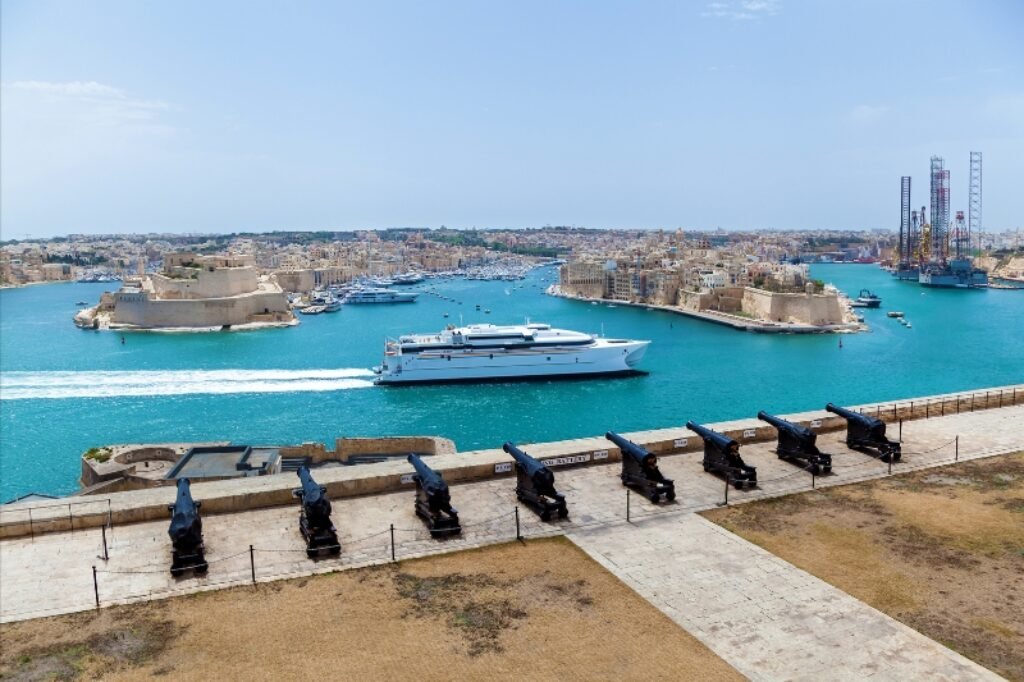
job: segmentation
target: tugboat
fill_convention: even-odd
[[[850,303],[852,307],[875,308],[880,307],[881,301],[880,297],[871,292],[867,289],[862,289],[856,299]]]

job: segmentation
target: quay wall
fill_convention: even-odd
[[[40,533],[168,519],[167,505],[174,501],[174,488],[165,487],[92,496],[48,504],[16,503],[0,508],[0,539]],[[1024,384],[846,407],[881,418],[890,425],[890,437],[896,437],[897,420],[910,420],[1024,404]],[[291,492],[295,482],[291,476],[266,476],[198,483],[192,486],[193,497],[202,501],[204,514],[237,512],[262,507],[295,504]],[[378,494],[412,488],[409,465],[404,461],[390,461],[374,464],[323,469],[317,473],[317,479],[333,498]],[[557,466],[591,466],[621,461],[621,452],[602,436],[545,443],[519,443],[526,453]],[[509,456],[498,448],[431,456],[430,464],[452,484],[514,475]],[[701,439],[682,426],[621,434],[660,456],[699,451],[703,448]],[[742,443],[775,440],[775,428],[754,418],[704,424]],[[823,410],[779,416],[823,433],[845,429],[844,419]]]

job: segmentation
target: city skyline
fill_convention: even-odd
[[[1024,15],[1014,3],[861,3],[856,6],[768,0],[649,4],[638,8],[573,3],[490,6],[467,4],[279,8],[270,4],[146,5],[127,3],[5,2],[3,6],[1,227],[3,240],[81,233],[226,232],[383,229],[389,227],[516,228],[563,224],[600,228],[773,229],[897,229],[899,176],[914,177],[912,205],[927,204],[928,157],[943,156],[952,176],[952,209],[967,209],[968,151],[984,151],[985,231],[1017,228],[1014,160],[1024,154],[1024,82],[1014,32]]]

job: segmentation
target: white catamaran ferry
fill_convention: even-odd
[[[401,384],[503,380],[626,374],[639,373],[636,368],[646,351],[649,341],[610,339],[563,329],[552,329],[549,324],[529,324],[505,326],[478,324],[461,327],[449,326],[438,334],[405,335],[396,340],[386,339],[383,365],[374,369],[377,384]]]

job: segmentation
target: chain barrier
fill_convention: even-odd
[[[571,518],[553,522],[539,522],[531,515],[521,516],[522,524],[518,537],[542,538],[599,528],[605,528],[649,519],[702,511],[713,508],[714,503],[682,504],[676,502],[658,505],[642,505],[627,518],[611,514],[581,522]],[[396,532],[413,534],[414,538],[401,542],[392,541],[335,556],[322,557],[330,562],[316,573],[337,570],[338,565],[350,565],[365,562],[379,563],[381,551],[386,555],[390,546],[392,558],[397,551],[406,556],[414,554],[425,546],[437,546],[437,541],[427,528],[391,527],[357,538],[340,540],[345,549]],[[204,590],[222,586],[239,586],[250,582],[249,572],[235,571],[219,580],[211,581],[203,574],[197,583],[172,585],[143,592],[102,599],[99,595],[100,584],[95,584],[97,605],[108,605],[161,596],[170,596],[192,592],[197,587]],[[502,537],[517,537],[509,518],[517,514],[514,510],[461,526],[473,532],[445,539],[459,547],[472,547]],[[808,468],[799,468],[789,473],[759,482],[755,490],[737,491],[739,503],[770,498],[803,491],[803,486],[778,486],[772,491],[762,487],[810,473]],[[879,479],[880,470],[886,463],[875,457],[847,465],[833,465],[833,471],[863,470],[863,475],[837,479],[827,475],[816,475],[819,485],[830,486]],[[968,460],[995,453],[983,450],[947,458],[913,462],[900,462],[899,473],[908,473]],[[283,548],[253,547],[229,555],[208,560],[207,565],[215,565],[250,554],[253,582],[256,570],[255,553],[280,554],[307,554],[306,548]],[[135,569],[126,570],[92,568],[94,581],[98,575],[169,575],[169,566],[146,565]],[[273,579],[311,574],[308,567],[272,566],[264,566]],[[905,456],[919,457],[932,454],[957,442],[955,438],[927,450],[903,452]],[[45,613],[65,613],[76,609],[55,609],[5,613],[7,617],[25,615],[36,617]],[[507,528],[489,529],[502,521],[506,521]],[[104,533],[110,526],[103,526]]]

